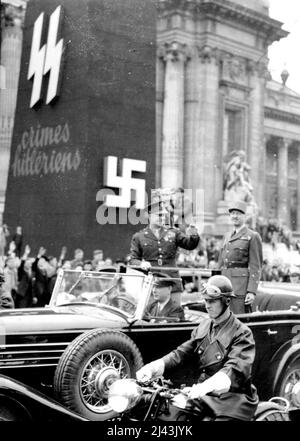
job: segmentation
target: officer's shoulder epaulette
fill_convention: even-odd
[[[134,233],[133,236],[134,237],[140,236],[140,235],[145,233],[146,232],[146,228],[142,229]]]

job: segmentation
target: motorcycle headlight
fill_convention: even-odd
[[[110,387],[108,393],[108,403],[111,408],[115,411],[119,413],[123,412],[135,406],[139,400],[143,393],[142,388],[137,384],[135,380],[131,379],[121,379],[115,381]]]

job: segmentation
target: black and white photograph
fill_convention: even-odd
[[[225,421],[242,424],[262,421],[300,423],[300,2],[296,0],[1,0],[0,71],[0,422],[63,423],[100,422],[96,430],[103,439],[199,439],[200,423]]]

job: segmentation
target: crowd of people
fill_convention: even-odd
[[[0,228],[0,267],[3,271],[5,280],[5,289],[11,294],[16,308],[42,306],[48,304],[56,279],[58,268],[78,270],[97,271],[102,268],[112,266],[119,263],[128,264],[128,256],[113,261],[110,257],[104,258],[102,249],[94,249],[92,257],[86,258],[84,250],[78,248],[74,250],[72,259],[67,258],[67,249],[64,245],[58,257],[49,255],[44,247],[40,247],[36,255],[32,254],[30,246],[25,243],[21,226],[17,226],[15,233],[11,233],[4,223]],[[178,249],[176,263],[178,267],[191,268],[202,268],[217,269],[222,240],[211,236],[201,238],[197,247],[193,250]],[[298,266],[279,263],[270,263],[266,259],[263,261],[261,281],[288,282],[296,283],[300,282],[300,272]],[[267,227],[261,220],[256,227],[266,243],[274,241],[274,234],[278,233],[276,223],[270,222]],[[188,277],[184,282],[187,292],[193,290]],[[282,237],[278,234],[277,239]]]
[[[109,257],[105,258],[102,249],[94,249],[92,258],[86,260],[84,251],[78,248],[74,250],[73,259],[67,259],[67,248],[63,245],[59,257],[48,254],[46,248],[41,246],[35,256],[32,251],[29,245],[24,243],[24,239],[21,226],[18,226],[14,234],[10,233],[6,224],[0,227],[0,269],[3,273],[4,279],[2,290],[11,295],[13,302],[15,308],[38,307],[43,307],[49,303],[56,279],[58,268],[77,270],[96,271],[102,268],[111,266],[116,263]]]
[[[292,232],[286,225],[282,225],[278,219],[271,218],[267,219],[261,216],[259,216],[256,221],[256,229],[260,235],[263,242],[271,244],[273,249],[277,249],[276,248],[279,243],[284,243],[289,250],[297,250],[300,254],[300,241],[293,238]]]

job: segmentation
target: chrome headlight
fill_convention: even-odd
[[[141,397],[143,393],[142,388],[137,384],[135,380],[131,379],[121,379],[115,381],[110,387],[108,393],[108,403],[111,408],[115,411],[119,413],[123,412],[135,406]]]

